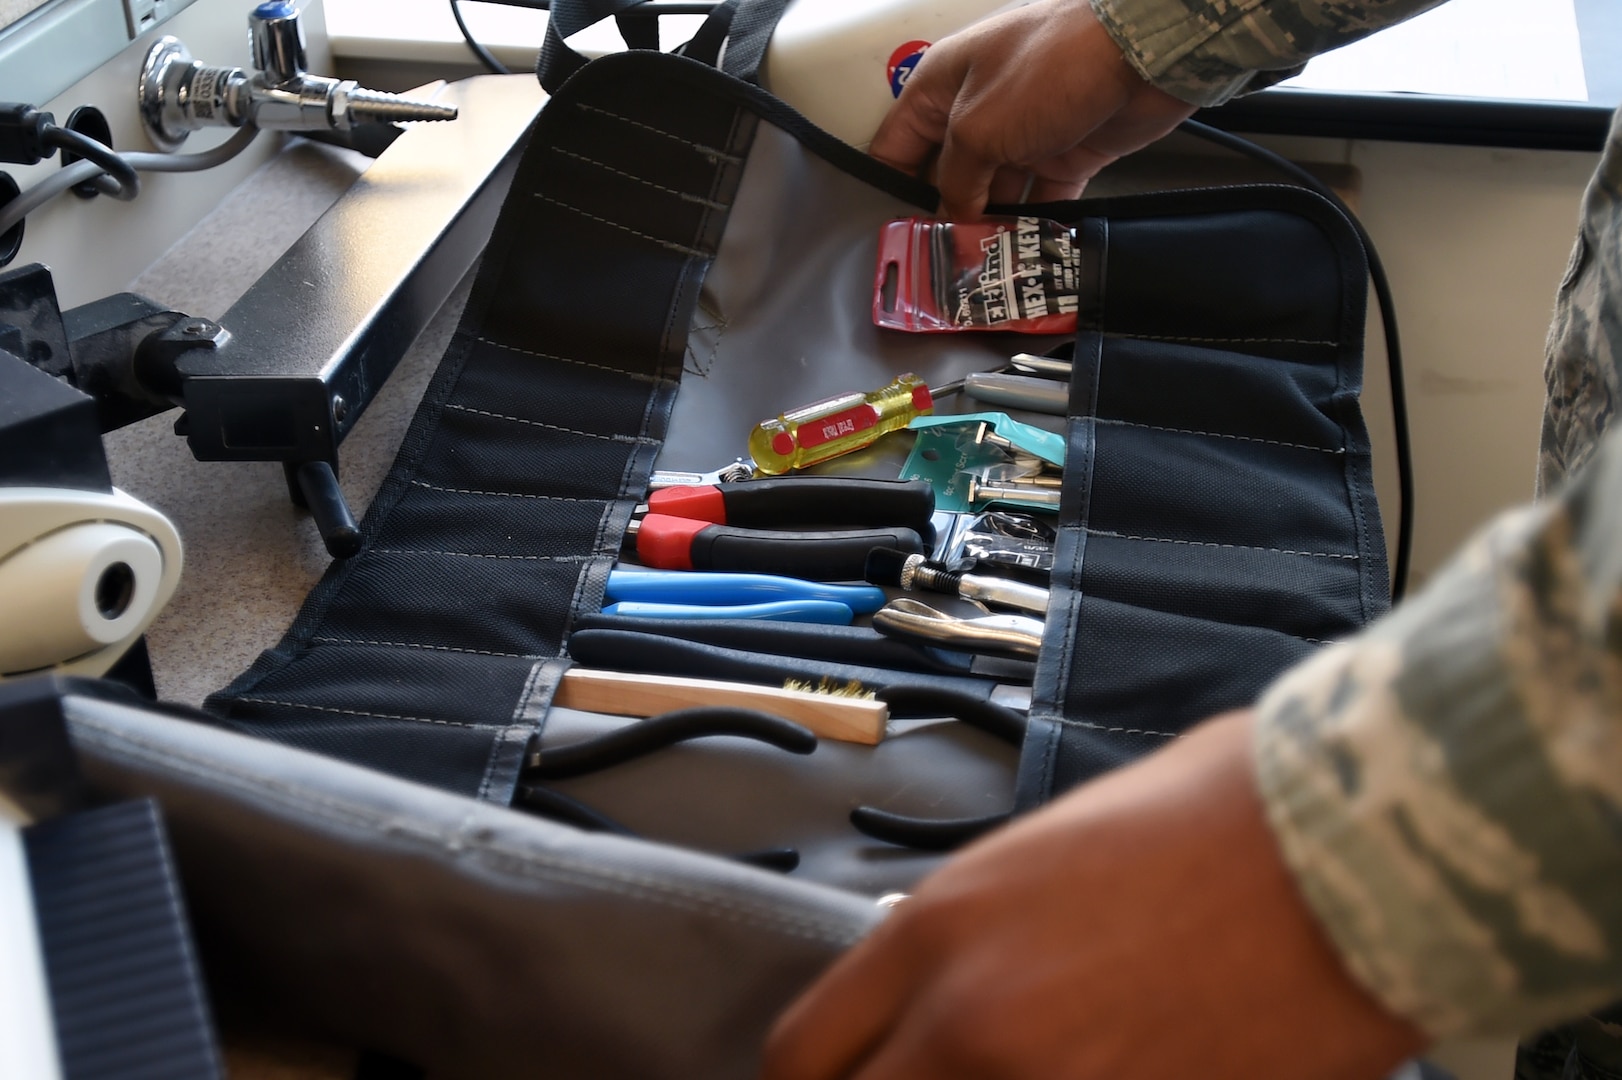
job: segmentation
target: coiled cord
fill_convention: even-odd
[[[140,182],[136,170],[127,160],[107,145],[80,132],[52,124],[41,133],[41,141],[46,145],[75,154],[82,160],[93,163],[116,185],[105,193],[120,201],[131,201],[139,194]]]
[[[245,127],[219,146],[207,151],[185,155],[141,152],[118,153],[93,140],[87,140],[101,149],[96,159],[77,146],[71,147],[73,153],[81,154],[81,159],[34,185],[0,208],[0,234],[7,232],[34,211],[79,183],[104,177],[123,186],[123,177],[111,171],[99,157],[109,154],[134,177],[139,172],[185,172],[200,171],[218,166],[240,154],[259,135],[259,128]],[[138,191],[139,183],[137,178],[125,190]],[[117,198],[123,197],[110,191]]]

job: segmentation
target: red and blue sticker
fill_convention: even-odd
[[[899,97],[908,79],[919,62],[923,54],[931,45],[929,41],[913,40],[904,43],[896,48],[892,53],[887,64],[887,77],[893,96]]]

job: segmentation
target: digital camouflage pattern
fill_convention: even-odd
[[[1622,112],[1614,116],[1604,156],[1586,191],[1578,235],[1558,297],[1549,335],[1545,371],[1547,398],[1541,438],[1538,478],[1539,492],[1551,491],[1591,455],[1610,422],[1622,380],[1622,232]]]
[[[1547,404],[1538,472],[1543,501],[1489,525],[1425,590],[1357,638],[1329,648],[1279,679],[1260,704],[1256,750],[1262,794],[1288,864],[1353,972],[1387,1005],[1435,1035],[1528,1033],[1622,998],[1622,430],[1606,438],[1622,364],[1622,117],[1620,112],[1582,211],[1580,236],[1559,295],[1546,358]],[[1288,76],[1307,58],[1434,6],[1431,0],[1091,0],[1101,20],[1137,68],[1157,86],[1189,101],[1208,105]],[[1520,1075],[1622,1077],[1622,1011],[1595,1014],[1522,1050]],[[1565,1056],[1573,1043],[1593,1068]]]
[[[1502,518],[1469,544],[1427,589],[1352,641],[1331,647],[1284,676],[1263,696],[1257,746],[1261,789],[1288,864],[1351,969],[1380,999],[1433,1034],[1524,1032],[1576,1016],[1617,997],[1622,971],[1622,543],[1622,437],[1614,437],[1559,495]]]
[[[1240,93],[1257,90],[1297,73],[1308,58],[1349,43],[1441,4],[1444,0],[1091,0],[1096,15],[1142,75],[1161,89],[1199,106],[1218,104]]]

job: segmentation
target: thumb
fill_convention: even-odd
[[[886,115],[868,148],[868,153],[885,164],[913,176],[920,176],[942,140],[944,124],[939,129],[915,108],[904,94]]]

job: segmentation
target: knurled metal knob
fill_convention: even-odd
[[[253,9],[249,17],[251,55],[254,67],[263,74],[264,81],[271,86],[284,85],[300,78],[307,71],[305,44],[298,7],[292,0],[266,0]]]

